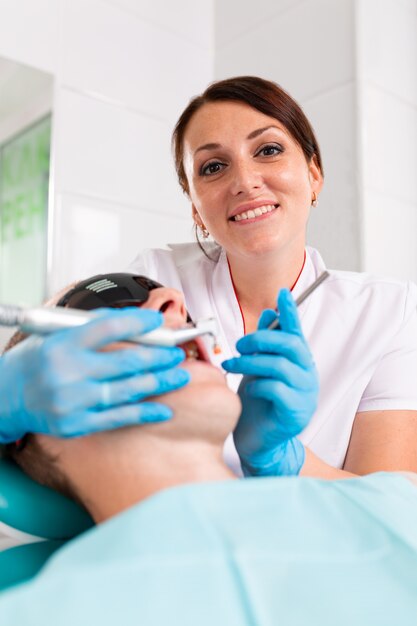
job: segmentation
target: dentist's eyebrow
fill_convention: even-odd
[[[194,154],[196,154],[201,151],[206,150],[215,150],[221,148],[221,144],[217,143],[208,143],[199,147],[195,150]]]
[[[271,129],[275,129],[282,132],[282,129],[275,125],[271,125],[266,127],[260,128],[253,131],[248,135],[246,139],[249,140],[253,139],[257,137],[266,131]],[[217,143],[208,143],[198,147],[193,154],[196,154],[201,151],[206,150],[216,150],[222,148],[221,144]]]
[[[269,126],[257,129],[251,132],[247,137],[248,140],[252,139],[257,137],[266,131],[271,129],[275,129],[282,132],[282,129],[275,125],[269,125]]]

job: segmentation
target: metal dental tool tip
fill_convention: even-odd
[[[131,341],[146,345],[173,346],[183,344],[200,336],[208,334],[212,336],[214,344],[216,346],[216,339],[218,332],[217,321],[213,318],[210,318],[201,320],[178,329],[173,329],[162,327],[156,329],[145,334],[130,338]]]
[[[329,271],[324,271],[295,301],[297,307],[325,280],[330,276]],[[268,327],[268,329],[275,329],[280,328],[279,322],[279,318],[273,321]]]
[[[295,300],[297,307],[325,280],[330,276],[329,272],[328,271],[324,271],[299,297]]]

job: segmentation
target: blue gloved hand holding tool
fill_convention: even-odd
[[[159,312],[132,307],[122,310],[107,309],[97,310],[95,319],[82,326],[57,331],[44,338],[32,336],[0,357],[0,444],[19,440],[26,432],[42,433],[65,437],[77,436],[128,425],[167,420],[173,415],[167,406],[154,402],[140,402],[148,397],[174,390],[189,382],[189,372],[176,367],[185,357],[184,352],[176,347],[157,347],[132,344],[130,348],[107,351],[100,351],[111,343],[127,340],[132,336],[151,331],[163,324],[163,316]]]
[[[274,476],[297,475],[304,464],[306,450],[296,436],[307,426],[317,407],[319,387],[318,374],[310,351],[301,329],[296,305],[289,289],[282,289],[278,296],[279,328],[273,330],[267,329],[278,317],[277,311],[265,310],[260,317],[257,331],[242,338],[237,343],[237,348],[242,356],[224,361],[223,366],[227,372],[244,374],[238,391],[242,404],[242,413],[234,433],[234,439],[245,476]]]

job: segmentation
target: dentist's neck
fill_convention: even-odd
[[[288,246],[288,249],[267,253],[263,253],[258,256],[253,255],[248,258],[234,255],[228,253],[228,260],[230,272],[237,299],[245,320],[246,332],[252,332],[256,329],[257,321],[262,310],[266,308],[276,309],[278,292],[283,288],[291,288],[297,280],[304,264],[305,254],[304,239],[300,239],[299,246]]]

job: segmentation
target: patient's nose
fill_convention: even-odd
[[[150,291],[148,299],[141,308],[146,308],[161,311],[164,315],[166,327],[176,328],[186,323],[187,315],[183,296],[178,290],[162,287]]]

